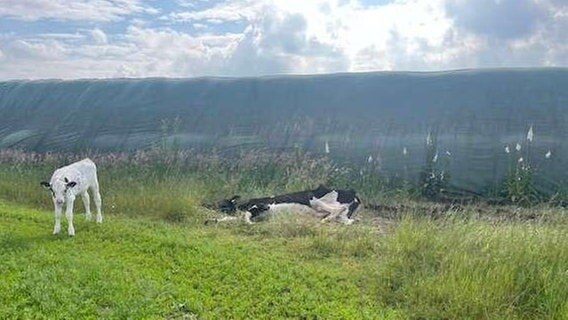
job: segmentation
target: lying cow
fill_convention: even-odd
[[[85,159],[58,169],[53,174],[50,182],[41,182],[42,186],[51,191],[52,196],[55,209],[55,224],[53,234],[59,234],[61,227],[61,216],[63,205],[66,204],[66,216],[68,223],[68,234],[73,237],[75,233],[73,223],[73,205],[77,195],[81,195],[85,208],[87,221],[91,219],[90,200],[88,192],[89,187],[93,193],[97,212],[96,219],[96,223],[102,223],[101,203],[101,199],[97,177],[97,171],[95,163],[89,159]]]
[[[269,197],[252,199],[239,203],[240,197],[236,196],[227,200],[222,200],[219,204],[219,210],[225,213],[232,214],[238,210],[244,212],[244,218],[247,223],[251,223],[253,219],[269,214],[285,211],[290,212],[308,212],[318,217],[322,218],[322,223],[336,219],[345,224],[353,224],[352,216],[360,205],[360,200],[356,195],[355,191],[351,190],[346,190],[330,189],[321,185],[316,189]],[[216,220],[217,222],[237,219],[233,216],[229,216],[224,218]]]

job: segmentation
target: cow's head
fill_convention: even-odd
[[[40,185],[51,192],[53,199],[55,205],[62,206],[65,201],[68,190],[76,186],[77,183],[73,181],[69,181],[66,177],[64,180],[56,180],[52,183],[44,181],[40,182]]]
[[[226,199],[222,200],[218,203],[218,207],[219,211],[226,213],[232,213],[236,212],[238,200],[241,198],[239,195],[235,195],[230,199]]]
[[[251,213],[253,217],[260,215],[264,212],[269,210],[270,208],[269,204],[262,202],[248,202],[244,204],[239,206],[239,210],[246,211]]]

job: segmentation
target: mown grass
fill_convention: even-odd
[[[85,222],[79,213],[84,211],[80,202],[76,208],[76,237],[50,235],[53,221],[51,199],[39,186],[40,180],[49,178],[57,162],[0,164],[0,318],[56,318],[261,319],[265,318],[320,319],[568,319],[568,224],[563,209],[537,208],[531,221],[478,218],[474,207],[465,207],[463,212],[427,218],[416,212],[402,212],[402,220],[390,220],[388,228],[369,211],[361,213],[356,225],[322,224],[315,219],[286,214],[251,226],[239,222],[207,226],[202,223],[216,213],[201,205],[237,193],[248,197],[311,187],[312,182],[340,182],[342,174],[329,178],[332,173],[318,167],[319,162],[291,162],[282,166],[254,161],[242,163],[231,169],[208,159],[205,164],[166,165],[158,163],[119,164],[103,163],[99,165],[105,220],[102,225]],[[359,181],[367,192],[382,192],[383,185]],[[372,197],[375,201],[393,193],[388,191]]]
[[[313,226],[313,236],[260,236],[197,225],[175,225],[140,219],[110,217],[100,226],[77,219],[77,235],[73,238],[50,235],[51,216],[46,212],[5,203],[0,203],[0,262],[0,318],[78,319],[83,318],[198,318],[202,319],[293,318],[299,319],[330,318],[358,319],[383,317],[395,317],[395,313],[379,306],[370,289],[363,284],[368,281],[367,262],[344,248],[335,249],[330,257],[327,246],[323,252],[316,240],[322,237],[339,237],[343,230],[336,233],[321,226]],[[244,229],[253,228],[249,226],[237,226]]]

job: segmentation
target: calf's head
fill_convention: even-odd
[[[218,204],[218,208],[221,212],[228,213],[232,213],[236,212],[238,200],[240,199],[240,196],[236,195],[237,196],[233,196],[231,199],[227,199],[221,200]]]
[[[59,205],[60,206],[64,204],[68,190],[76,186],[77,183],[73,181],[69,181],[66,177],[64,180],[57,180],[51,183],[44,181],[40,182],[40,185],[51,192],[53,200],[55,205]]]

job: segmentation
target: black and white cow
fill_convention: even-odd
[[[361,203],[354,190],[349,190],[330,189],[320,184],[319,187],[313,190],[309,190],[269,197],[250,199],[243,202],[239,202],[241,196],[234,196],[233,198],[221,201],[218,205],[219,210],[225,213],[231,214],[237,211],[243,211],[246,223],[251,223],[253,219],[269,214],[273,214],[279,212],[296,212],[309,213],[322,219],[322,222],[332,221],[336,219],[345,224],[353,224],[352,216],[358,208]],[[233,216],[229,216],[218,220],[216,222],[237,219]]]

